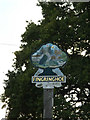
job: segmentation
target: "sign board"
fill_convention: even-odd
[[[40,82],[38,83],[42,82],[40,83],[45,82],[51,82],[49,83],[55,82],[53,83],[58,82],[65,83],[66,81],[66,76],[32,76],[32,83],[35,83]]]
[[[32,62],[35,66],[39,68],[37,72],[36,72],[34,76],[32,76],[32,83],[36,83],[36,87],[51,88],[57,87],[61,87],[61,83],[66,83],[66,76],[64,76],[64,75],[59,68],[60,67],[62,67],[67,61],[67,54],[61,50],[58,46],[51,44],[53,43],[49,43],[45,45],[44,45],[31,56]]]
[[[42,87],[46,89],[47,87],[47,89],[51,89],[55,87],[60,87],[63,85],[60,83],[66,83],[66,76],[55,76],[51,75],[53,76],[32,76],[32,83],[36,83],[36,87],[41,88]]]

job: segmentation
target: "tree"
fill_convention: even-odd
[[[5,80],[5,91],[3,95],[2,96],[2,101],[4,101],[8,106],[9,113],[8,114],[8,120],[14,120],[12,119],[21,120],[27,120],[31,118],[31,120],[41,120],[42,118],[43,104],[43,99],[42,89],[37,89],[34,84],[31,83],[31,78],[32,76],[37,70],[32,64],[30,60],[30,55],[38,49],[44,44],[51,42],[57,45],[66,52],[69,51],[69,60],[67,64],[64,68],[60,68],[67,77],[67,83],[64,83],[61,88],[55,88],[54,92],[55,96],[55,102],[53,110],[54,110],[54,119],[57,120],[61,119],[66,120],[77,120],[78,118],[84,120],[89,120],[90,116],[89,115],[89,101],[90,97],[89,94],[90,90],[89,75],[89,66],[90,68],[89,61],[89,28],[90,23],[89,16],[89,3],[72,3],[74,4],[66,3],[51,3],[47,2],[49,3],[39,3],[39,4],[42,8],[43,19],[39,21],[40,23],[36,25],[36,24],[32,22],[28,22],[28,27],[27,25],[26,30],[22,36],[22,43],[20,51],[16,51],[15,54],[16,58],[15,58],[13,66],[14,70],[12,71],[8,71],[8,80]],[[85,56],[81,55],[81,54],[84,50],[85,52]],[[78,102],[79,103],[81,104],[77,107]],[[74,6],[73,8],[70,6]]]

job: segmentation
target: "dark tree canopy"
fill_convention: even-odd
[[[67,82],[63,84],[61,88],[55,88],[54,91],[54,106],[53,110],[54,118],[56,120],[78,120],[76,119],[85,120],[89,120],[90,118],[90,83],[89,79],[90,79],[89,73],[90,63],[89,61],[90,51],[89,47],[90,43],[90,8],[90,2],[86,3],[72,3],[74,4],[66,3],[43,3],[43,2],[38,5],[42,7],[42,11],[43,19],[39,21],[39,25],[32,22],[28,22],[28,24],[26,28],[26,30],[23,35],[22,33],[22,38],[21,42],[22,42],[20,51],[16,51],[15,54],[15,58],[13,66],[14,70],[7,73],[8,78],[5,82],[5,91],[3,95],[2,96],[2,100],[4,103],[8,105],[7,112],[8,110],[7,116],[8,120],[42,120],[43,104],[43,88],[39,89],[35,87],[35,85],[31,83],[31,78],[37,70],[38,69],[34,68],[30,60],[30,56],[38,49],[44,44],[48,43],[52,43],[57,45],[64,51],[68,53],[69,59],[69,60],[66,66],[62,68],[62,72],[67,76]],[[82,53],[84,50],[86,54],[82,55]]]

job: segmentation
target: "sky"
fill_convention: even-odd
[[[12,70],[13,59],[15,58],[14,53],[15,51],[19,50],[19,47],[21,43],[20,41],[21,39],[21,35],[25,32],[25,28],[27,25],[26,21],[30,21],[31,20],[36,23],[37,23],[38,20],[42,19],[41,8],[41,7],[36,6],[37,0],[0,0],[0,96],[4,91],[3,87],[4,85],[4,79],[6,79],[6,78],[5,74],[9,71],[7,70]],[[0,120],[3,118],[5,118],[5,115],[6,109],[1,110],[2,103],[0,100]]]

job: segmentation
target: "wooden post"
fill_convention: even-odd
[[[44,105],[43,114],[43,120],[53,120],[53,89],[43,89],[43,93],[44,91],[43,96],[43,101]]]

